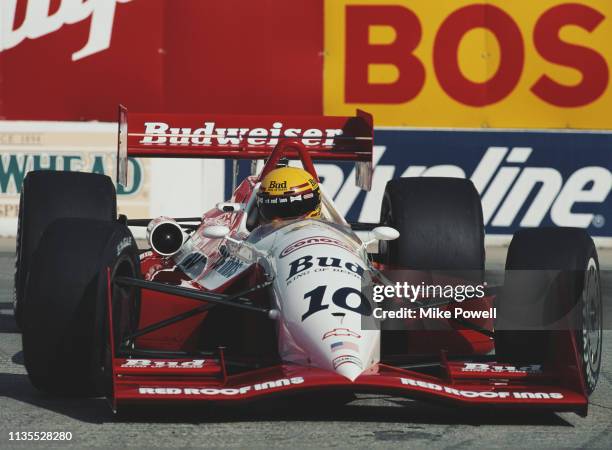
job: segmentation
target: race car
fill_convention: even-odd
[[[36,171],[27,174],[21,191],[15,283],[15,315],[22,332],[25,365],[32,384],[41,391],[58,395],[106,396],[115,412],[126,405],[173,402],[232,403],[296,394],[331,397],[331,393],[380,393],[466,406],[538,408],[587,414],[588,396],[595,389],[601,363],[602,311],[598,259],[592,239],[582,229],[562,228],[527,229],[516,233],[508,250],[504,285],[486,284],[484,230],[480,197],[470,180],[433,177],[393,179],[386,184],[378,224],[347,222],[324,189],[313,162],[339,161],[356,163],[348,178],[367,191],[373,178],[373,119],[361,110],[353,117],[130,114],[120,106],[116,182],[126,185],[128,157],[217,158],[253,161],[251,174],[235,187],[232,197],[200,216],[183,218],[129,218],[117,214],[115,185],[108,176],[88,173]],[[400,290],[410,282],[412,286],[449,285],[453,295],[416,295],[407,302]],[[146,227],[148,248],[140,250],[129,227]],[[457,295],[469,291],[482,294],[470,299]]]

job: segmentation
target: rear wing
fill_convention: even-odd
[[[372,173],[373,120],[371,115],[361,110],[353,117],[329,116],[269,116],[243,115],[130,113],[129,122],[127,108],[119,105],[117,169],[117,182],[125,186],[127,182],[128,157],[203,158],[232,159],[267,159],[283,139],[299,140],[312,160],[356,161],[357,184],[363,189],[370,190]],[[300,158],[299,152],[289,150],[284,156],[291,159]]]

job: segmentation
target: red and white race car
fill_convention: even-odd
[[[239,183],[231,199],[199,217],[140,219],[117,217],[115,188],[109,177],[95,174],[41,171],[28,173],[21,194],[15,287],[15,313],[22,331],[25,363],[31,382],[42,391],[65,395],[107,396],[115,410],[126,404],[169,402],[238,402],[288,393],[373,392],[466,405],[542,408],[586,414],[589,394],[595,387],[601,363],[602,327],[598,259],[592,240],[583,230],[560,228],[525,230],[516,234],[508,251],[504,288],[484,286],[484,233],[480,197],[469,180],[445,178],[407,178],[391,180],[386,186],[379,224],[347,223],[321,185],[321,218],[261,223],[256,196],[263,176],[290,160],[298,160],[316,181],[315,160],[355,161],[354,179],[359,186],[368,190],[372,177],[372,116],[359,110],[355,117],[297,117],[130,114],[120,108],[117,182],[126,183],[128,157],[179,157],[266,160],[264,167]],[[396,288],[408,280],[414,285],[442,282],[482,289],[483,295],[460,303],[455,297],[418,298],[402,303]],[[128,226],[147,226],[150,249],[141,252]],[[372,292],[393,297],[381,302]]]

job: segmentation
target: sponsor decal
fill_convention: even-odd
[[[313,262],[313,256],[307,255],[296,259],[289,264],[290,268],[287,280],[312,268],[323,268],[323,270],[334,270],[356,275],[361,278],[366,270],[358,264],[350,261],[343,261],[342,259],[334,257],[316,257]]]
[[[331,344],[330,347],[332,352],[346,350],[358,352],[360,350],[359,349],[358,345],[352,342],[343,341],[339,341]]]
[[[326,338],[333,337],[346,336],[353,337],[358,339],[361,338],[361,335],[349,329],[345,328],[336,328],[332,330],[327,332],[323,335],[322,340],[325,340]]]
[[[230,256],[229,252],[226,246],[220,246],[219,249],[220,258],[215,262],[211,265],[211,270],[214,270],[222,276],[226,278],[229,278],[238,272],[245,264],[241,260],[234,256]]]
[[[216,388],[210,387],[206,388],[194,387],[186,388],[168,387],[162,388],[140,387],[137,392],[142,395],[182,395],[205,396],[215,396],[219,395],[228,396],[244,395],[253,391],[262,391],[271,390],[288,386],[302,384],[305,380],[301,377],[294,377],[290,378],[286,378],[233,388]]]
[[[184,272],[195,278],[205,270],[207,264],[208,258],[198,250],[188,254],[177,263],[181,268]]]
[[[267,189],[272,190],[272,189],[277,190],[287,190],[287,181],[284,181],[281,183],[275,181],[271,181],[268,186]]]
[[[141,253],[140,252],[139,258],[141,261],[154,255],[152,251],[146,251]]]
[[[157,360],[135,359],[130,359],[121,365],[121,367],[128,368],[174,368],[183,369],[202,368],[205,364],[205,360],[178,361],[170,360]]]
[[[216,270],[219,274],[227,278],[231,277],[233,275],[240,269],[245,265],[238,258],[232,257],[228,257],[218,268],[217,266]]]
[[[49,1],[27,0],[25,11],[25,17],[19,28],[13,28],[17,14],[18,1],[8,1],[0,2],[0,17],[2,21],[2,38],[0,42],[0,52],[16,47],[26,39],[37,39],[58,31],[64,25],[68,25],[83,21],[90,18],[88,40],[83,48],[72,54],[72,61],[77,61],[110,48],[110,46],[117,3],[127,3],[132,0],[105,0],[101,1],[61,0],[55,12],[50,15],[50,8]]]
[[[478,372],[495,374],[502,373],[532,374],[542,374],[542,365],[532,365],[519,367],[506,365],[501,365],[482,363],[475,363],[467,362],[460,368],[461,372]]]
[[[119,256],[119,255],[123,250],[131,245],[133,241],[131,237],[124,237],[119,243],[116,248],[116,255]]]
[[[335,370],[340,366],[344,364],[353,364],[357,366],[361,369],[363,368],[361,360],[357,357],[350,355],[341,355],[336,358],[332,361],[334,369]]]
[[[308,193],[284,196],[283,197],[273,196],[269,197],[267,195],[257,200],[261,203],[268,204],[291,203],[295,201],[300,201],[309,199],[314,196],[314,192],[308,192]]]
[[[239,146],[246,140],[247,145],[254,146],[274,147],[279,143],[279,137],[309,137],[300,140],[306,146],[334,146],[335,137],[343,134],[342,129],[322,129],[312,128],[304,130],[300,128],[284,128],[284,124],[279,121],[273,123],[270,128],[217,128],[215,122],[204,122],[203,127],[194,129],[185,127],[174,127],[164,122],[144,122],[144,137],[138,143],[145,145],[155,145],[166,144],[205,146],[217,145],[222,146]]]
[[[606,0],[523,2],[492,0],[437,1],[434,9],[429,0],[384,0],[373,2],[358,0],[326,0],[324,14],[324,114],[329,115],[345,115],[361,107],[374,114],[378,126],[558,128],[610,129],[609,111],[612,107],[609,67],[612,63],[612,29],[609,25],[612,4]]]
[[[280,258],[283,258],[288,255],[295,251],[308,246],[313,245],[327,245],[336,246],[351,251],[353,250],[345,243],[337,239],[323,236],[312,236],[312,237],[301,239],[297,241],[290,244],[282,250],[280,254]]]
[[[413,387],[417,387],[432,391],[442,392],[458,398],[472,398],[495,399],[517,399],[540,400],[558,400],[564,398],[563,394],[555,392],[510,391],[476,391],[455,389],[448,386],[438,384],[424,381],[407,378],[400,378],[401,384]]]

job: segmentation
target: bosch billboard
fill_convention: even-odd
[[[372,2],[359,0],[326,1],[325,16],[325,49],[324,106],[327,114],[341,114],[356,107],[367,108],[375,115],[378,125],[407,126],[547,128],[611,128],[612,120],[607,112],[612,105],[612,95],[609,88],[609,64],[612,59],[612,25],[607,17],[612,8],[608,1],[563,2],[558,0],[509,2],[498,0],[479,2],[464,0]]]

